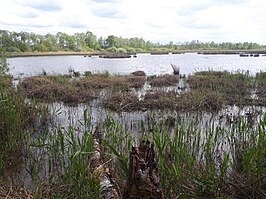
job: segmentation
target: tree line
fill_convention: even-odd
[[[30,32],[20,31],[22,32],[13,32],[6,30],[0,30],[0,50],[7,52],[15,52],[19,53],[28,52],[47,52],[70,51],[80,52],[99,51],[104,50],[114,52],[126,52],[130,53],[137,52],[162,51],[194,50],[243,50],[266,49],[266,46],[251,42],[237,42],[239,43],[225,42],[218,43],[212,42],[202,42],[195,40],[188,42],[179,42],[175,43],[171,40],[168,44],[154,43],[150,41],[146,41],[142,38],[135,37],[133,38],[124,38],[111,35],[105,38],[96,36],[92,32],[88,31],[85,33],[76,33],[71,35],[61,32],[54,34],[49,33],[45,35],[37,34]]]

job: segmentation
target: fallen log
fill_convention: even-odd
[[[100,192],[102,199],[121,199],[115,186],[114,187],[114,182],[112,181],[109,169],[103,161],[101,147],[102,135],[100,131],[99,132],[97,127],[93,135],[93,153],[90,159],[90,163],[89,170],[92,170],[96,176],[96,177],[100,183]]]
[[[127,183],[123,194],[123,198],[126,199],[164,199],[163,191],[160,186],[160,182],[159,173],[157,166],[155,153],[154,148],[154,143],[150,144],[149,141],[142,141],[138,147],[132,147],[130,155]]]

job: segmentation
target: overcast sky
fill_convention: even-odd
[[[92,31],[95,35],[106,37],[109,35],[121,36],[125,38],[136,37],[141,37],[145,39],[154,42],[168,43],[169,41],[182,42],[196,40],[207,42],[213,41],[218,42],[226,41],[233,42],[243,42],[245,41],[266,44],[266,0],[0,0],[0,29],[19,32],[24,31],[32,32],[40,34],[63,32],[70,34],[81,32]]]

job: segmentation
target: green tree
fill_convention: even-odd
[[[119,47],[118,44],[118,38],[116,36],[112,35],[110,35],[110,37],[109,35],[105,41],[105,46],[106,48],[117,47],[115,48]]]
[[[92,49],[95,49],[99,48],[99,44],[97,40],[97,38],[92,32],[88,31],[87,31],[85,36],[85,40],[88,47]]]

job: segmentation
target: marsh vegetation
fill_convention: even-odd
[[[98,131],[102,137],[101,146],[103,165],[108,166],[113,181],[120,197],[122,197],[129,172],[129,156],[132,146],[138,146],[142,140],[149,140],[154,147],[160,178],[160,182],[165,198],[266,198],[266,116],[265,112],[266,96],[266,79],[265,72],[260,72],[253,76],[247,71],[232,73],[225,71],[201,71],[188,76],[165,75],[149,76],[139,72],[128,75],[111,75],[107,73],[89,73],[78,76],[72,74],[66,75],[51,75],[43,74],[22,79],[16,88],[12,86],[12,82],[9,77],[1,78],[0,135],[0,169],[1,177],[0,196],[18,197],[18,195],[39,198],[100,198],[100,183],[92,165],[92,157],[94,153],[94,132]],[[54,123],[48,109],[49,103],[61,102],[68,106],[74,106],[81,103],[92,104],[106,112],[106,117],[98,120],[96,125],[92,122],[93,118],[89,106],[83,110],[83,117],[79,120],[77,125],[70,123],[64,127]],[[136,132],[122,121],[113,116],[115,112],[119,114],[126,112],[140,112],[146,115],[138,121]],[[237,111],[226,112],[231,107],[237,107]],[[29,179],[30,183],[24,181],[22,173]]]

